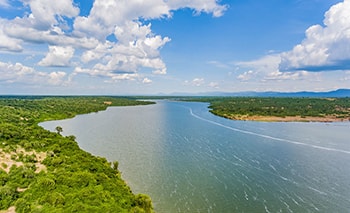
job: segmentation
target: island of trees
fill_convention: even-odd
[[[0,212],[114,212],[153,212],[151,199],[147,195],[141,194],[135,195],[122,179],[118,167],[118,161],[111,163],[104,158],[94,156],[80,149],[73,136],[64,137],[60,133],[64,130],[60,127],[56,128],[57,132],[50,132],[38,126],[39,122],[73,117],[78,114],[88,113],[103,110],[110,106],[119,106],[149,104],[153,102],[142,102],[125,98],[103,97],[6,97],[0,97]]]
[[[282,97],[278,98],[268,97],[204,97],[200,98],[188,98],[185,100],[193,101],[210,102],[210,112],[216,115],[231,119],[238,120],[272,121],[303,121],[307,122],[311,121],[320,122],[350,121],[350,98],[296,98]]]

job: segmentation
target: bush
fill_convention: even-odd
[[[0,188],[0,209],[8,209],[18,197],[17,187],[13,186],[6,185],[1,187]]]

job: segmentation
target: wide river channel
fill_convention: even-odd
[[[56,126],[62,126],[64,135],[75,135],[81,148],[95,155],[104,157],[111,161],[117,160],[124,179],[135,193],[143,193],[151,196],[156,211],[160,213],[185,212],[213,212],[217,213],[238,212],[350,212],[350,122],[338,123],[314,123],[233,121],[212,115],[208,110],[208,104],[204,103],[165,101],[158,101],[155,105],[123,107],[110,107],[105,111],[77,116],[72,119],[45,122],[40,125],[53,132]]]

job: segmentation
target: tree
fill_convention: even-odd
[[[150,213],[153,212],[153,207],[151,199],[148,195],[142,194],[138,194],[137,196],[136,194],[135,200],[136,206],[141,208],[143,210],[141,211],[140,212]]]
[[[62,131],[63,133],[63,128],[61,126],[57,126],[55,129],[59,135],[60,134],[61,134]]]
[[[118,172],[120,172],[118,170],[119,162],[118,161],[114,161],[113,164],[113,169]]]

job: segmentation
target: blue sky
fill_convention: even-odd
[[[227,92],[254,91],[326,91],[350,87],[350,0],[339,1],[333,0],[268,0],[264,1],[252,0],[221,0],[176,0],[128,0],[62,0],[58,1],[40,0],[0,0],[0,94],[60,94],[64,95],[95,94],[116,95],[190,93],[222,91]]]

